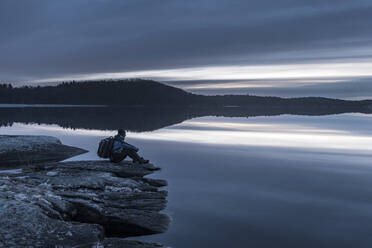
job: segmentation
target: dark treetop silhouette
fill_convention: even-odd
[[[66,104],[89,105],[146,106],[163,106],[202,107],[243,106],[254,106],[275,108],[278,107],[284,107],[293,109],[305,109],[310,110],[331,109],[341,111],[358,112],[369,111],[372,101],[350,101],[317,97],[290,98],[290,99],[275,97],[262,97],[246,95],[235,95],[213,96],[196,95],[177,88],[165,85],[151,80],[133,79],[128,80],[110,80],[75,82],[64,82],[56,86],[32,87],[28,86],[15,88],[8,84],[0,85],[0,103],[25,104]]]
[[[115,130],[119,126],[131,131],[151,131],[182,122],[192,118],[206,116],[244,117],[287,114],[308,115],[318,115],[335,114],[351,112],[372,113],[372,104],[371,100],[357,101],[349,101],[316,97],[296,98],[289,99],[274,97],[261,97],[245,95],[239,96],[230,95],[220,96],[205,96],[192,94],[179,89],[161,84],[153,81],[137,79],[131,80],[80,82],[63,83],[57,86],[13,88],[10,84],[0,85],[0,103],[51,104],[95,104],[112,105],[105,107],[68,107],[60,108],[50,107],[0,108],[0,125],[11,125],[15,122],[26,123],[33,123],[56,124],[68,128],[76,128],[110,130]]]

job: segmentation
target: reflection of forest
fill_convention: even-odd
[[[352,108],[347,108],[333,107],[324,108],[278,107],[267,107],[251,106],[253,107],[197,108],[135,108],[89,107],[41,107],[11,108],[0,108],[0,126],[9,126],[16,122],[22,123],[55,124],[67,128],[76,128],[106,130],[114,130],[120,127],[136,132],[156,130],[171,125],[176,124],[195,117],[210,116],[239,117],[270,116],[284,114],[309,115],[322,115],[352,112],[372,113],[372,111],[361,110]]]

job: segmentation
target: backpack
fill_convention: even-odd
[[[114,137],[107,137],[109,138],[102,139],[99,144],[99,146],[97,151],[97,155],[102,158],[109,158],[111,154],[113,148],[114,140],[115,140]]]

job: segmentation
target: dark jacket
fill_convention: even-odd
[[[127,143],[124,141],[125,137],[121,135],[117,135],[114,137],[114,141],[112,153],[117,154],[119,154],[123,152],[123,150],[127,149],[128,150],[133,150],[137,152],[139,149],[136,147],[132,145]]]

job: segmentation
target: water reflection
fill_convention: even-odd
[[[312,126],[311,123],[267,123],[264,121],[251,123],[251,121],[239,118],[240,122],[231,122],[223,117],[224,121],[214,118],[197,118],[199,119],[186,121],[181,124],[168,128],[158,130],[150,134],[137,133],[130,136],[137,139],[145,139],[178,142],[186,142],[198,144],[210,144],[241,147],[246,146],[258,146],[323,150],[321,149],[336,150],[347,152],[370,153],[372,150],[372,136],[362,136],[353,134],[353,130],[343,130],[327,128],[327,125],[321,128]],[[329,126],[332,122],[337,122],[338,117],[326,118],[330,121]]]
[[[196,145],[210,145],[228,147],[230,149],[243,150],[261,147],[267,147],[273,156],[273,151],[278,151],[276,156],[281,156],[280,149],[299,150],[321,154],[335,154],[335,156],[344,156],[345,154],[362,156],[372,154],[372,132],[370,128],[372,120],[369,115],[351,114],[340,115],[311,117],[301,116],[279,116],[270,118],[266,117],[242,118],[204,117],[196,118],[150,132],[138,132],[130,131],[127,138],[131,142],[148,142],[188,143]],[[27,124],[15,122],[10,126],[3,126],[0,130],[0,134],[25,134],[48,135],[59,137],[68,144],[78,146],[88,150],[89,154],[82,155],[73,159],[96,159],[95,153],[98,142],[97,137],[102,138],[116,134],[116,126],[110,130],[74,128],[64,128],[55,124]],[[83,140],[93,140],[87,143]],[[292,157],[298,157],[295,152]]]
[[[142,238],[143,240],[159,242],[172,247],[347,247],[370,247],[372,243],[372,165],[372,119],[370,115],[350,114],[325,116],[298,116],[284,115],[272,117],[237,118],[217,117],[206,117],[196,118],[173,124],[169,126],[149,132],[128,132],[128,141],[141,148],[141,153],[163,169],[160,173],[152,176],[167,179],[169,183],[169,203],[166,211],[172,216],[173,220],[171,227],[167,233]],[[53,124],[25,124],[19,119],[10,126],[0,127],[0,134],[40,134],[57,136],[63,143],[84,148],[91,152],[72,159],[98,159],[95,153],[99,139],[115,133],[116,125],[105,129],[66,128]],[[78,118],[72,122],[60,119],[61,123],[93,126],[97,123],[77,123]]]
[[[135,108],[95,107],[53,107],[49,106],[45,107],[0,107],[0,126],[10,126],[16,123],[35,124],[55,124],[65,128],[80,129],[113,130],[122,127],[127,130],[138,132],[151,131],[159,129],[185,121],[194,118],[208,116],[235,117],[244,117],[273,116],[285,114],[308,115],[319,115],[336,114],[346,112],[338,109],[321,110],[311,109],[301,109],[293,108],[289,109],[283,108],[270,108],[257,106],[241,108],[237,107],[215,108],[149,108],[139,107]]]

